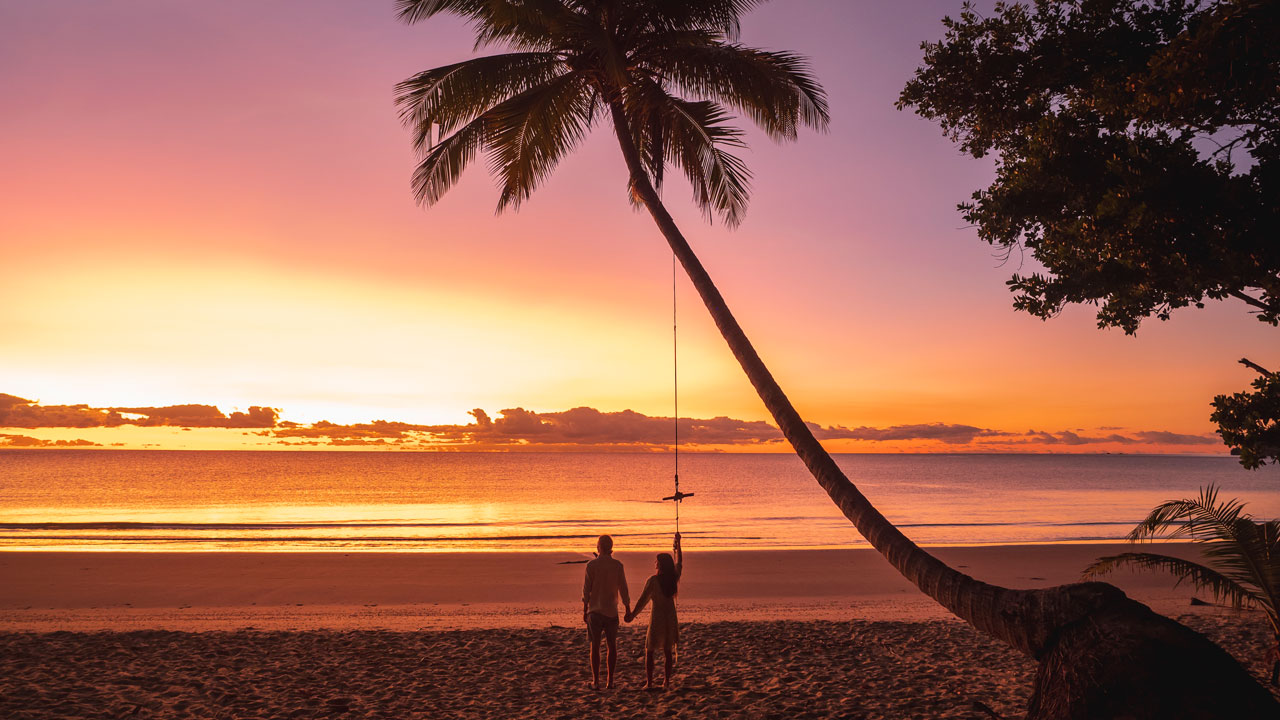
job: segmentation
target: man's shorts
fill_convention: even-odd
[[[594,645],[599,642],[602,632],[610,643],[616,642],[619,625],[619,617],[610,617],[594,611],[588,614],[587,623],[589,641]]]

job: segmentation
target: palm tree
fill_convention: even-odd
[[[1199,497],[1168,501],[1157,506],[1128,536],[1130,542],[1148,541],[1160,537],[1171,539],[1187,538],[1202,545],[1209,565],[1171,556],[1152,553],[1130,552],[1100,558],[1084,571],[1083,576],[1087,581],[1123,567],[1169,572],[1179,577],[1178,582],[1189,581],[1198,589],[1208,589],[1216,598],[1230,600],[1235,607],[1259,607],[1265,612],[1272,629],[1275,646],[1272,650],[1271,684],[1280,683],[1280,520],[1259,522],[1243,512],[1245,505],[1235,498],[1218,502],[1218,489],[1211,485],[1201,490]]]
[[[597,123],[610,120],[627,168],[631,201],[645,207],[690,278],[721,333],[787,440],[819,483],[857,530],[909,580],[963,620],[1042,662],[1029,713],[1036,718],[1101,717],[1124,712],[1143,718],[1177,710],[1181,717],[1220,717],[1225,696],[1243,713],[1280,706],[1225,653],[1198,634],[1157,615],[1108,584],[1087,583],[1035,591],[1007,589],[980,582],[945,565],[909,540],[860,493],[812,434],[760,358],[658,195],[666,167],[673,166],[689,177],[698,207],[734,226],[741,220],[749,196],[749,170],[731,151],[742,146],[742,132],[731,124],[730,110],[746,116],[775,140],[794,140],[801,125],[824,130],[829,119],[825,94],[800,55],[749,48],[737,42],[740,16],[763,0],[396,0],[400,18],[412,24],[446,12],[468,20],[477,34],[477,48],[499,45],[509,52],[470,59],[419,73],[397,86],[397,104],[421,157],[411,183],[422,204],[434,204],[483,150],[500,185],[499,210],[517,207]],[[1152,667],[1168,668],[1151,680],[1183,692],[1167,703],[1128,673],[1135,655],[1150,656]],[[1193,657],[1198,674],[1214,677],[1212,698],[1191,699],[1195,687],[1177,661]],[[1114,639],[1100,644],[1097,628]]]

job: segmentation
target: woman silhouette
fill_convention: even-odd
[[[675,606],[675,598],[682,573],[683,565],[680,533],[674,535],[673,549],[675,560],[670,554],[664,553],[657,555],[655,565],[657,573],[648,579],[633,611],[626,615],[626,621],[631,622],[651,600],[652,602],[651,616],[646,635],[645,661],[646,673],[645,689],[653,689],[654,654],[659,648],[663,651],[665,659],[665,677],[663,687],[669,687],[672,679],[678,641],[678,625]]]

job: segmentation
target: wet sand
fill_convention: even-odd
[[[171,553],[16,552],[0,554],[0,630],[232,630],[250,626],[260,629],[403,629],[532,628],[580,623],[582,564],[591,555],[565,553]],[[682,622],[736,620],[944,620],[951,616],[904,580],[874,550],[853,550],[688,552],[679,601]],[[1048,545],[931,548],[939,558],[979,579],[1009,587],[1046,587],[1078,580],[1080,570],[1098,556],[1126,551],[1127,545]],[[1110,580],[1139,600],[1166,614],[1184,612],[1193,593],[1187,585],[1177,589],[1166,575],[1119,573]],[[653,567],[653,554],[620,553],[632,591],[638,593]],[[1188,545],[1163,545],[1159,551],[1195,557],[1199,551]]]

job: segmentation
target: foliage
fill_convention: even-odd
[[[775,140],[794,139],[801,124],[824,129],[828,121],[826,96],[799,55],[755,49],[737,43],[739,16],[762,0],[397,0],[400,18],[411,24],[447,12],[470,20],[477,34],[477,48],[500,44],[513,52],[477,58],[420,73],[397,85],[397,105],[422,157],[413,177],[414,192],[424,205],[437,202],[482,151],[500,184],[499,210],[518,207],[615,104],[620,104],[651,181],[660,187],[667,166],[679,168],[692,184],[695,201],[709,219],[714,212],[732,227],[742,220],[749,194],[750,172],[732,150],[744,147],[741,130],[731,125],[730,109],[744,114]]]
[[[1266,614],[1280,643],[1280,520],[1259,522],[1244,512],[1244,503],[1232,498],[1219,502],[1217,489],[1211,485],[1201,490],[1199,497],[1169,501],[1157,506],[1127,537],[1133,543],[1162,537],[1166,539],[1187,539],[1202,545],[1207,565],[1170,556],[1148,553],[1126,553],[1100,558],[1083,572],[1086,581],[1125,566],[1148,570],[1163,570],[1179,576],[1178,582],[1189,581],[1197,588],[1209,590],[1218,598],[1231,600],[1236,606],[1246,605],[1260,607]]]
[[[1119,327],[1131,335],[1146,316],[1167,319],[1174,309],[1230,297],[1246,302],[1265,324],[1280,324],[1280,41],[1280,4],[1270,0],[1036,0],[1033,5],[997,3],[992,17],[984,17],[967,4],[958,18],[944,18],[944,39],[923,45],[924,63],[905,86],[897,105],[939,122],[946,135],[975,157],[996,153],[996,180],[959,208],[983,239],[1008,255],[1027,249],[1045,272],[1017,273],[1008,282],[1017,309],[1048,319],[1072,303],[1096,304],[1099,327]],[[1243,457],[1279,459],[1274,448],[1248,444],[1250,437],[1225,426],[1221,434]],[[1274,425],[1280,417],[1280,402],[1256,393],[1245,400],[1253,414]]]
[[[1238,450],[1241,464],[1250,469],[1256,469],[1265,463],[1268,457],[1276,461],[1280,456],[1280,373],[1270,372],[1246,360],[1240,362],[1258,371],[1260,376],[1252,382],[1254,392],[1243,392],[1215,397],[1213,404],[1215,410],[1210,419],[1219,425],[1219,432],[1227,444]]]

